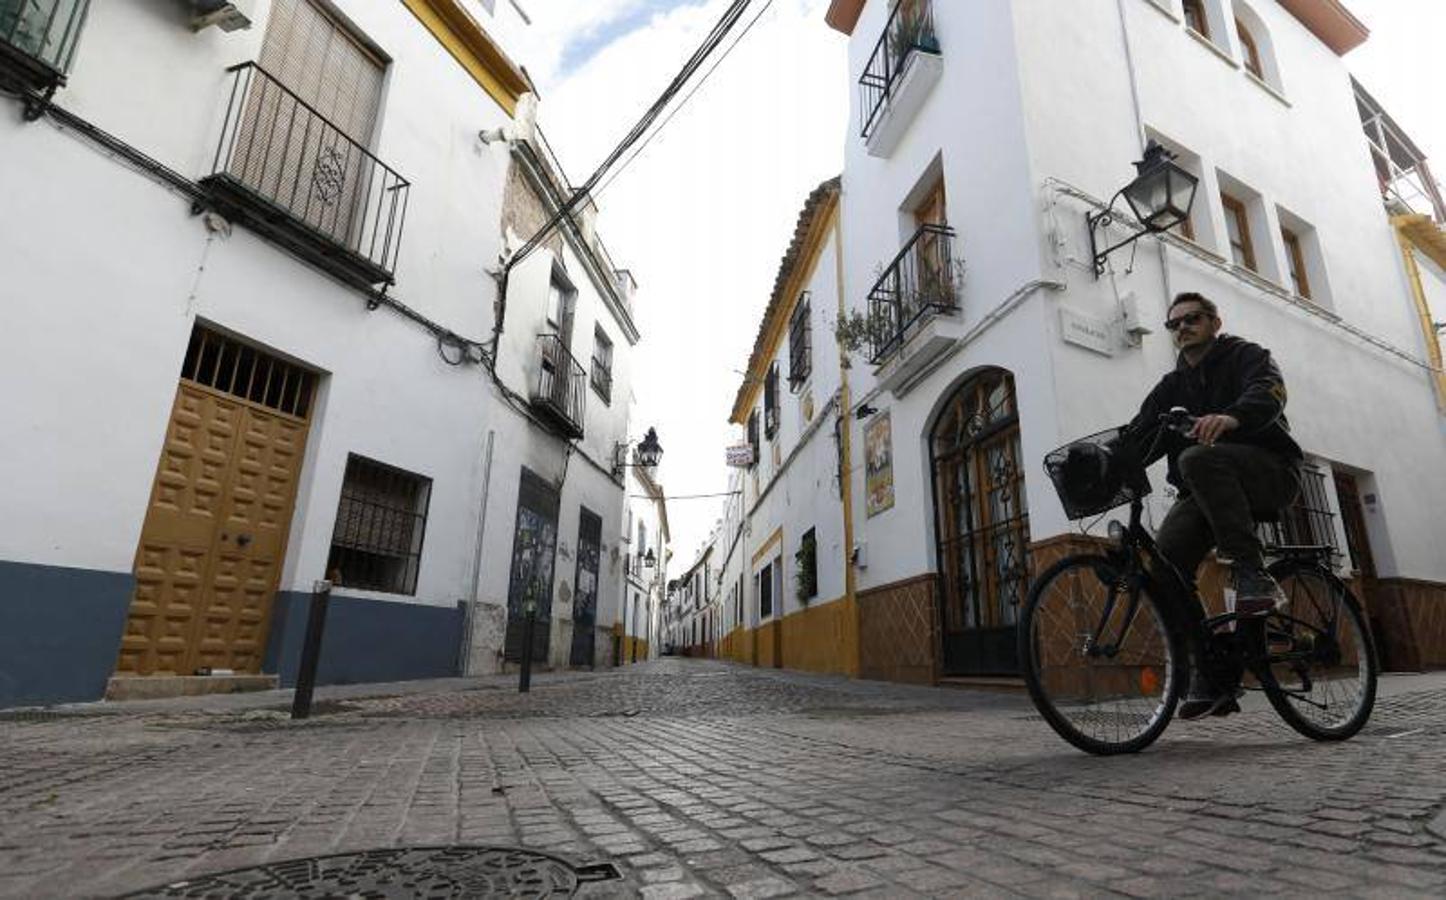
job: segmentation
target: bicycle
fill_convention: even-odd
[[[1167,429],[1186,434],[1193,421],[1182,408],[1161,417],[1152,448],[1136,460],[1121,451],[1124,430],[1113,429],[1076,441],[1047,455],[1045,465],[1071,520],[1100,515],[1129,502],[1129,524],[1111,521],[1108,540],[1099,552],[1071,555],[1046,568],[1034,581],[1020,615],[1019,654],[1030,696],[1044,719],[1062,738],[1081,750],[1098,755],[1140,752],[1154,742],[1171,722],[1194,656],[1219,687],[1262,691],[1278,715],[1298,733],[1318,741],[1342,741],[1358,733],[1372,714],[1379,666],[1360,604],[1334,572],[1330,545],[1267,545],[1268,570],[1281,586],[1286,602],[1265,615],[1240,616],[1228,604],[1225,613],[1207,617],[1192,573],[1180,573],[1163,558],[1142,519],[1143,499],[1152,491],[1141,460],[1151,457]],[[1256,511],[1257,521],[1271,521],[1278,513]]]

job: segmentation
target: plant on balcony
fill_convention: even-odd
[[[862,352],[887,340],[894,327],[890,317],[880,309],[876,308],[866,313],[856,310],[847,311],[835,324],[835,337],[839,344],[851,353]]]

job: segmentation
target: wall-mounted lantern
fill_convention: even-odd
[[[1109,254],[1147,235],[1166,231],[1187,220],[1198,185],[1198,178],[1174,162],[1174,154],[1152,140],[1146,149],[1143,159],[1135,163],[1138,175],[1113,197],[1105,210],[1097,214],[1086,213],[1091,251],[1096,279],[1105,272],[1105,261]],[[1102,250],[1098,249],[1096,232],[1114,223],[1116,201],[1122,196],[1126,199],[1135,217],[1144,227],[1144,231],[1135,233],[1125,240]]]

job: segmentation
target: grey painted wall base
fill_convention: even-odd
[[[458,675],[458,654],[463,628],[463,607],[439,607],[347,597],[334,594],[330,599],[318,667],[317,684],[342,684],[398,681]],[[312,595],[301,592],[278,592],[273,609],[271,631],[263,664],[263,672],[279,674],[281,687],[295,686]]]
[[[113,674],[134,584],[133,574],[0,561],[0,707],[35,705],[96,700],[103,696],[108,678]]]

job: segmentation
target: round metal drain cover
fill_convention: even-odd
[[[282,861],[194,878],[126,895],[130,898],[239,898],[258,897],[337,898],[447,898],[502,897],[548,898],[572,896],[583,883],[621,878],[619,871],[610,863],[576,866],[556,856],[517,848],[473,846],[384,849]]]

